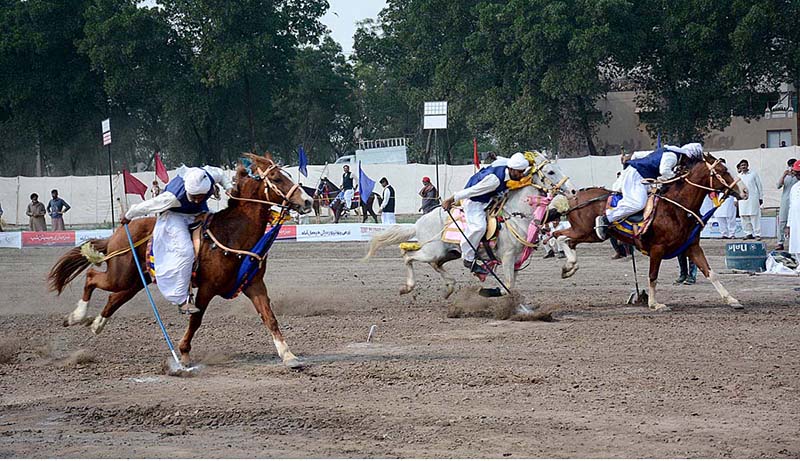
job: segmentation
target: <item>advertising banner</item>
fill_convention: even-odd
[[[0,232],[0,248],[15,248],[20,249],[22,246],[21,232]]]
[[[34,247],[67,246],[75,246],[75,231],[43,232],[22,231],[22,247]]]

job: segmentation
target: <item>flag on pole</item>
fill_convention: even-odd
[[[155,154],[155,173],[158,178],[165,184],[169,183],[169,178],[167,170],[165,166],[161,160],[158,151]]]
[[[299,171],[303,176],[308,177],[307,169],[308,161],[306,154],[302,145],[298,148],[299,162]]]
[[[368,177],[363,171],[361,167],[361,163],[359,160],[359,180],[360,200],[366,204],[368,200],[374,189],[375,182]]]
[[[480,161],[479,157],[477,139],[473,137],[473,161],[476,171],[480,169]]]
[[[147,186],[135,177],[127,170],[123,170],[124,188],[126,194],[140,195],[142,199],[145,199],[145,194],[147,190]]]

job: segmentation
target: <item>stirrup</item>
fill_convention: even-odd
[[[605,215],[601,215],[596,218],[595,225],[595,231],[597,236],[604,242],[607,238],[607,229],[610,223],[609,222]]]

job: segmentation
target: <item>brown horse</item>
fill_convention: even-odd
[[[341,190],[328,179],[323,177],[316,189],[306,186],[302,186],[305,191],[314,198],[313,205],[314,214],[318,219],[321,215],[321,206],[326,206],[330,208],[333,213],[333,223],[337,225],[345,211],[344,202],[336,199]],[[377,224],[379,219],[373,209],[373,205],[376,197],[380,206],[381,198],[379,194],[372,192],[366,203],[360,200],[358,191],[356,191],[353,202],[353,206],[347,210],[353,210],[357,213],[360,208],[362,216],[362,223],[366,222],[369,214]]]
[[[741,308],[741,304],[723,287],[717,276],[710,268],[699,242],[700,226],[694,234],[693,230],[699,223],[699,211],[705,196],[711,192],[720,192],[745,200],[748,192],[738,181],[733,179],[725,164],[705,153],[702,160],[690,160],[684,157],[682,161],[683,172],[663,186],[663,191],[656,193],[659,197],[652,222],[648,230],[636,239],[610,226],[608,232],[622,242],[632,244],[650,256],[649,275],[649,307],[654,310],[665,309],[665,305],[656,302],[656,284],[662,259],[674,257],[674,253],[690,240],[686,252],[689,257],[712,283],[725,302],[732,307]],[[569,199],[570,207],[566,214],[572,228],[559,231],[554,234],[567,250],[567,260],[562,270],[562,279],[572,276],[578,270],[576,248],[579,243],[600,242],[595,232],[595,218],[605,213],[607,199],[611,193],[608,189],[594,187],[579,191],[577,195]]]
[[[250,250],[264,233],[273,218],[272,207],[292,209],[305,213],[311,210],[311,200],[269,156],[262,157],[246,153],[253,163],[248,167],[238,166],[235,187],[231,194],[228,207],[214,214],[207,227],[220,243],[233,250]],[[107,269],[103,273],[92,268],[88,271],[82,297],[76,308],[65,320],[65,326],[87,323],[87,308],[92,293],[97,288],[111,292],[107,302],[100,315],[91,322],[92,332],[99,334],[115,311],[141,290],[143,286],[132,257],[124,228],[118,227],[110,238],[92,240],[91,244],[95,249],[107,254],[122,252],[107,259]],[[179,345],[182,363],[188,364],[192,338],[201,324],[207,306],[213,297],[233,291],[241,259],[239,254],[223,250],[207,238],[202,238],[197,256],[196,271],[193,282],[198,288],[194,304],[201,311],[190,315],[188,327]],[[263,279],[266,266],[262,264],[251,284],[242,291],[251,300],[271,334],[279,355],[284,364],[292,368],[300,368],[302,364],[287,346],[271,308],[266,286]],[[61,293],[65,286],[90,265],[89,260],[83,256],[80,247],[76,247],[60,258],[51,270],[49,276],[51,290]],[[156,218],[144,218],[131,221],[129,228],[134,242],[139,242],[152,234]],[[144,268],[146,245],[139,245],[134,252]]]

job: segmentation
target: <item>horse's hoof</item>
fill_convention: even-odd
[[[744,307],[739,301],[734,299],[733,301],[728,303],[731,308],[738,310],[744,309]]]
[[[570,277],[575,274],[578,268],[576,267],[569,269],[562,268],[562,272],[561,277],[565,279]]]
[[[448,299],[454,292],[454,288],[452,287],[448,287],[444,297],[444,299]]]
[[[411,292],[413,288],[411,288],[406,286],[400,289],[400,294],[403,295],[407,294]]]
[[[304,363],[297,358],[296,357],[288,360],[284,361],[284,365],[290,369],[296,370],[300,370],[304,368],[305,367]]]
[[[649,306],[651,310],[656,311],[665,311],[663,312],[670,311],[670,310],[665,304],[657,303],[656,304]]]

